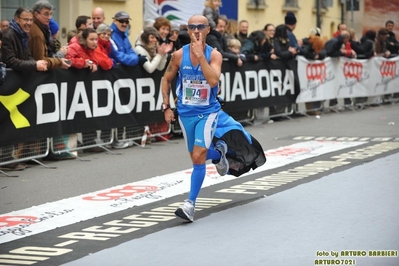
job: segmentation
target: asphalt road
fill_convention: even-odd
[[[21,172],[13,172],[19,177],[7,177],[0,174],[0,265],[239,265],[319,265],[333,258],[335,264],[348,265],[355,260],[356,265],[398,265],[399,235],[398,225],[399,211],[398,181],[397,177],[399,153],[399,104],[372,107],[359,111],[347,111],[323,114],[320,118],[296,117],[292,119],[245,127],[262,144],[268,158],[264,168],[239,178],[221,178],[209,174],[209,184],[201,191],[195,223],[188,225],[173,217],[173,211],[187,196],[187,187],[183,186],[191,166],[183,140],[177,136],[170,142],[158,142],[144,148],[134,147],[123,150],[111,150],[121,154],[101,153],[80,153],[81,160],[46,162],[50,169],[36,164]],[[80,211],[78,206],[87,206],[79,200],[88,196],[94,201],[105,196],[117,197],[110,212],[104,201]],[[143,198],[136,187],[141,184],[158,186],[159,194],[147,191]],[[137,196],[131,196],[128,186],[135,186]],[[1,225],[2,221],[14,222],[14,227]],[[275,176],[273,183],[267,178]],[[359,253],[344,253],[352,250]]]

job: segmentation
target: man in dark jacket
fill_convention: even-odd
[[[6,64],[8,68],[12,68],[13,70],[26,73],[38,71],[47,71],[47,61],[41,60],[36,61],[30,54],[28,47],[28,34],[33,22],[33,14],[31,10],[27,8],[21,7],[16,10],[14,15],[14,19],[11,20],[9,28],[3,33],[2,44],[2,61]],[[2,147],[0,152],[5,161],[17,159],[25,144],[21,143],[16,145],[17,149],[12,145],[6,147]],[[26,169],[26,165],[22,163],[12,163],[1,167],[0,170],[11,171]]]
[[[228,52],[228,47],[226,38],[222,35],[224,35],[225,28],[227,24],[227,19],[222,16],[219,16],[217,20],[217,21],[215,29],[211,29],[209,33],[206,38],[206,43],[212,47],[216,49],[221,53],[223,58],[226,58],[234,62],[239,66],[242,66],[242,61],[239,56]]]
[[[387,44],[386,48],[390,51],[391,54],[398,54],[399,52],[399,42],[396,38],[395,34],[393,31],[394,27],[394,23],[392,20],[388,20],[385,25],[385,28],[388,29],[388,35],[389,35],[386,40]]]
[[[33,14],[31,10],[27,8],[21,7],[16,10],[13,18],[10,23],[10,28],[6,31],[4,33],[2,45],[2,61],[6,64],[8,68],[11,68],[16,71],[28,72],[41,71],[47,71],[47,67],[48,63],[46,60],[35,60],[31,55],[28,48],[28,34],[31,28],[33,21]]]
[[[344,30],[345,31],[341,31],[340,35],[331,39],[326,42],[325,47],[326,52],[328,57],[337,57],[344,56],[352,58],[356,55],[354,51],[350,49],[342,48],[343,44],[345,44],[349,43],[350,37],[350,35],[348,31]]]

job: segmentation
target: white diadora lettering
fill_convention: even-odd
[[[56,83],[43,84],[37,87],[34,95],[37,108],[37,125],[42,124],[68,120],[73,120],[78,113],[83,113],[86,118],[102,117],[107,116],[114,112],[118,114],[130,114],[133,110],[137,113],[143,112],[143,104],[146,103],[150,111],[159,110],[162,102],[161,89],[157,94],[153,78],[140,78],[135,80],[129,79],[118,79],[113,84],[107,80],[93,80],[91,85],[91,102],[86,91],[90,88],[86,87],[84,81],[78,81],[73,88],[68,87],[68,83],[64,82],[60,84],[60,88]],[[68,101],[67,93],[73,91],[72,101]]]
[[[245,80],[240,72],[230,73],[228,72],[222,73],[220,78],[221,82],[221,97],[228,101],[235,101],[237,97],[241,98],[243,100],[248,100],[260,98],[266,98],[272,96],[280,96],[288,94],[294,95],[295,93],[294,74],[292,70],[287,69],[285,72],[284,80],[282,80],[282,74],[281,70],[273,70],[269,71],[265,69],[257,71],[252,70],[244,72]],[[231,85],[230,78],[231,74],[235,76]]]

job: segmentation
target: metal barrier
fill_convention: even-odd
[[[112,144],[113,140],[113,129],[109,129],[107,130],[99,130],[88,132],[72,134],[64,135],[59,137],[55,137],[51,138],[51,147],[50,151],[61,159],[71,157],[76,158],[83,161],[78,155],[78,151],[83,150],[95,149],[96,152],[106,151],[110,153],[115,154],[105,146]]]
[[[290,105],[277,106],[269,107],[269,110],[269,118],[284,117],[291,120],[293,118],[289,117],[294,114],[295,108],[294,110],[295,104],[292,104]],[[272,110],[274,111],[270,112]]]
[[[228,114],[232,117],[238,122],[244,124],[248,124],[253,125],[252,121],[256,118],[255,117],[254,110],[244,110],[246,111],[241,111],[233,112],[229,111]]]
[[[29,161],[33,161],[47,168],[52,168],[47,166],[38,160],[45,157],[49,154],[50,146],[50,141],[49,137],[44,139],[36,140],[16,144],[3,147],[0,147],[0,167],[2,166]],[[13,176],[6,173],[2,170],[0,170],[0,174],[1,173],[9,177]]]
[[[295,113],[301,115],[303,115],[309,117],[320,114],[325,110],[324,101],[319,101],[315,102],[299,103],[295,105],[296,108]]]
[[[171,125],[166,122],[155,123],[146,125],[134,126],[129,126],[122,128],[116,129],[115,137],[116,141],[132,141],[134,145],[144,147],[146,143],[151,143],[151,140],[154,139],[162,141],[167,141],[173,143],[169,140],[169,136],[172,131],[171,129]]]

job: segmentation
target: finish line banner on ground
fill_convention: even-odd
[[[114,69],[92,73],[87,69],[58,69],[46,72],[25,73],[7,71],[6,83],[0,87],[0,147],[30,140],[59,136],[65,134],[83,132],[127,126],[142,125],[165,121],[161,110],[162,98],[160,86],[163,73],[159,71],[149,74],[140,67],[128,67],[119,65]],[[239,68],[230,62],[223,62],[221,79],[222,97],[228,102],[232,102],[225,105],[225,110],[241,111],[270,105],[294,103],[296,96],[299,92],[299,84],[296,77],[296,61],[288,62],[277,61],[269,64],[263,62],[255,64],[246,63],[243,67]],[[169,101],[173,104],[173,95]]]
[[[399,92],[399,56],[388,59],[381,57],[375,57],[365,60],[349,59],[344,57],[338,58],[327,58],[323,60],[318,60],[310,61],[301,56],[298,56],[298,76],[300,84],[300,93],[297,99],[297,103],[304,102],[320,101],[339,98],[370,97]]]

